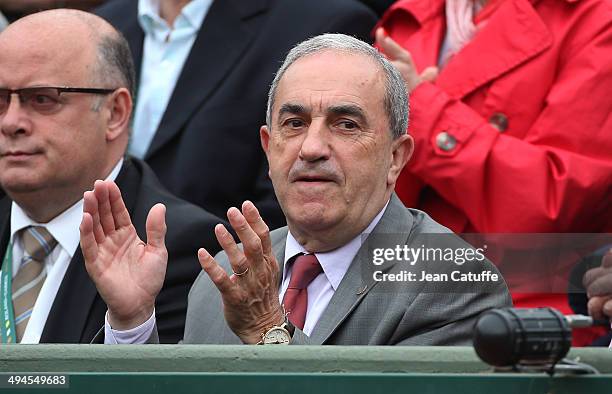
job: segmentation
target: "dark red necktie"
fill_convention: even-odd
[[[283,299],[283,303],[285,310],[288,314],[288,319],[292,324],[300,329],[303,329],[305,321],[308,302],[307,286],[322,272],[322,268],[314,254],[299,255],[294,261],[289,285],[286,291]]]

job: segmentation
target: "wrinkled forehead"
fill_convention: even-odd
[[[21,87],[33,85],[40,83],[53,83],[66,84],[88,79],[89,73],[96,63],[96,45],[88,31],[77,26],[63,27],[56,24],[47,25],[39,22],[22,22],[0,33],[0,81],[4,86],[8,83],[20,85],[14,87]]]
[[[323,111],[328,107],[340,104],[353,104],[362,108],[365,113],[384,111],[383,105],[385,88],[384,75],[379,65],[367,55],[328,50],[318,53],[308,55],[294,62],[280,79],[273,110],[277,116],[281,107],[287,103],[298,103],[305,106],[314,106]]]

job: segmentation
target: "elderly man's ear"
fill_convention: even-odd
[[[388,177],[387,181],[388,185],[395,185],[396,182],[402,170],[412,156],[414,149],[414,139],[409,134],[403,134],[402,136],[392,141],[392,152],[391,165],[388,173]]]
[[[101,110],[104,111],[107,121],[107,127],[106,138],[110,141],[115,139],[125,132],[126,134],[129,127],[130,118],[132,111],[132,99],[130,93],[126,88],[119,88],[109,96]]]
[[[268,154],[269,144],[270,134],[267,125],[262,125],[260,128],[260,139],[261,145],[267,156]]]

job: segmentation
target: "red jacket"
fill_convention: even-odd
[[[612,225],[612,2],[605,0],[564,1],[560,0],[505,0],[472,41],[450,60],[434,84],[424,83],[412,91],[409,133],[415,137],[416,152],[397,184],[397,191],[406,205],[423,209],[456,232],[600,232]],[[403,0],[394,4],[380,21],[391,37],[411,53],[419,71],[436,63],[445,32],[444,0]],[[443,131],[456,140],[456,147],[446,151],[438,147],[437,140]]]
[[[612,232],[612,1],[606,0],[504,0],[473,39],[442,69],[435,83],[422,83],[412,93],[409,132],[416,140],[415,154],[397,182],[396,191],[406,205],[419,208],[456,232],[500,233],[505,232]],[[395,3],[386,13],[380,23],[391,37],[410,52],[419,71],[436,64],[445,33],[444,0],[403,0]],[[567,312],[568,306],[552,303]]]

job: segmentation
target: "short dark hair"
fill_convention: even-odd
[[[96,76],[102,83],[112,85],[107,87],[124,87],[128,89],[133,98],[135,94],[135,67],[130,48],[126,40],[120,32],[113,32],[115,33],[103,35],[98,44],[98,54]]]

